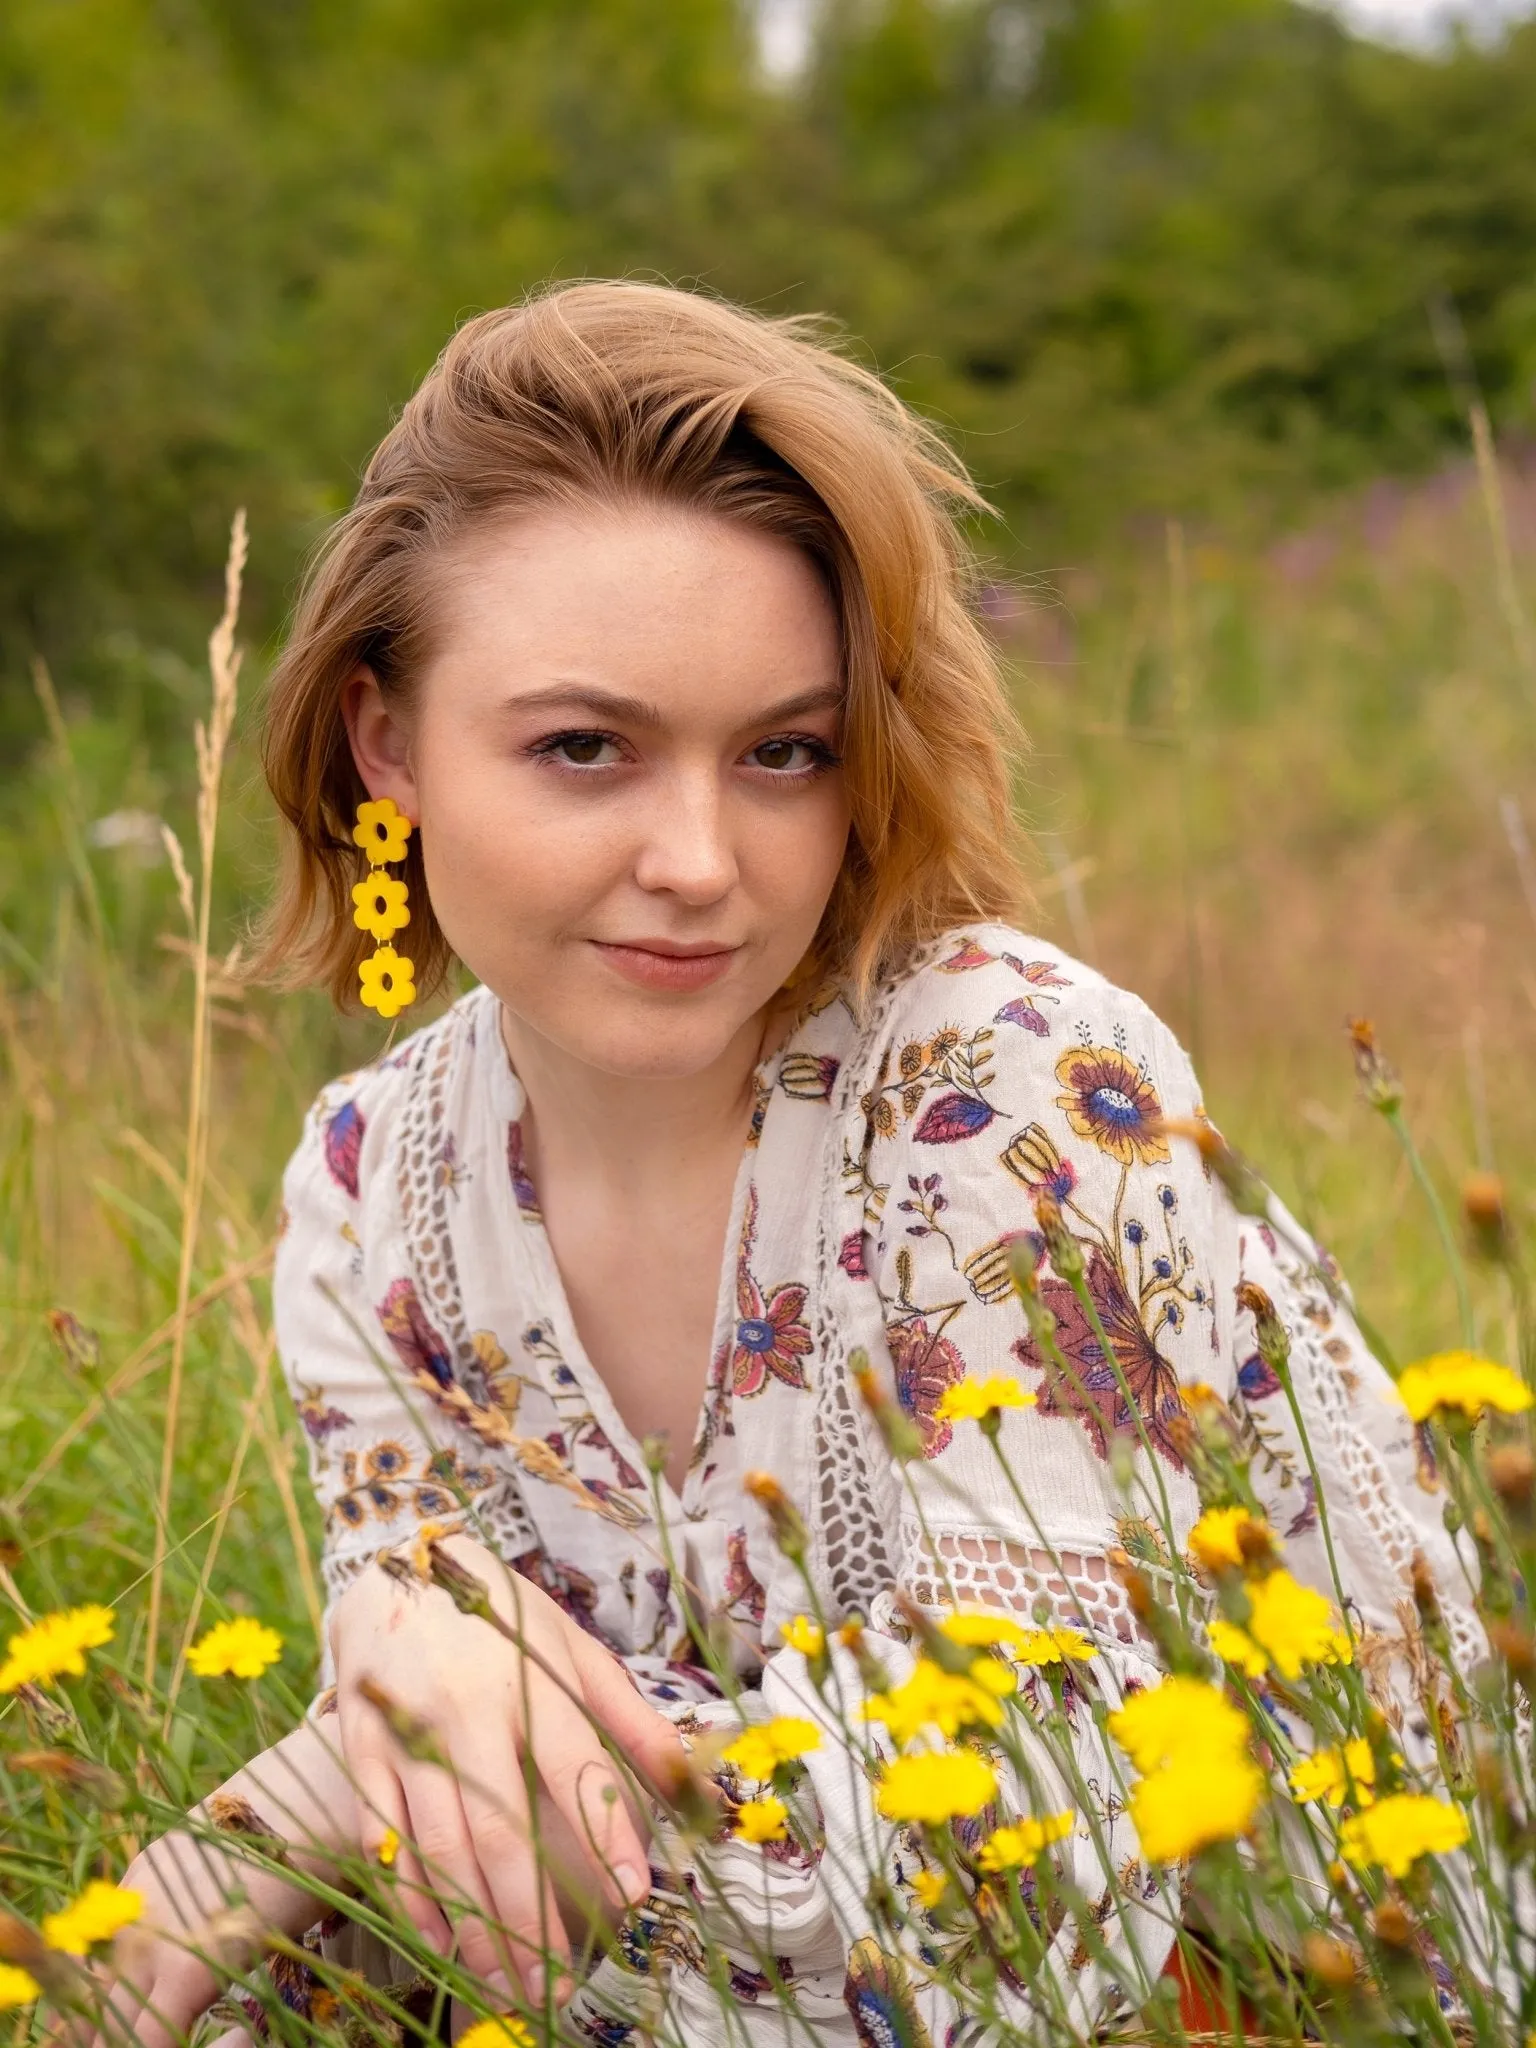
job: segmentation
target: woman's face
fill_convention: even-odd
[[[433,908],[453,949],[526,1029],[591,1066],[616,1075],[681,1078],[707,1069],[755,1019],[810,946],[844,856],[850,820],[840,762],[841,655],[835,610],[814,565],[790,544],[711,515],[638,507],[533,510],[472,538],[442,571],[437,643],[405,729],[395,721],[366,672],[352,682],[346,706],[354,753],[372,796],[390,796],[418,826]]]

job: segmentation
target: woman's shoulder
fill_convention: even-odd
[[[324,1188],[351,1202],[356,1202],[414,1093],[438,1067],[443,1056],[462,1046],[472,1046],[487,1027],[487,991],[478,987],[370,1063],[336,1077],[323,1086],[305,1113],[301,1135],[284,1174],[285,1205],[291,1210],[309,1189]]]

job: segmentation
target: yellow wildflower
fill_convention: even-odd
[[[913,1873],[910,1880],[911,1889],[918,1902],[925,1910],[932,1911],[942,1900],[948,1888],[948,1880],[944,1873],[922,1869]]]
[[[376,871],[353,886],[351,893],[354,904],[353,921],[356,927],[382,942],[409,925],[408,890],[404,881]]]
[[[1344,1821],[1340,1829],[1340,1850],[1346,1860],[1357,1865],[1378,1865],[1394,1878],[1401,1878],[1421,1855],[1451,1852],[1466,1842],[1470,1830],[1464,1810],[1424,1794],[1400,1793],[1382,1798]]]
[[[65,1675],[80,1676],[85,1672],[84,1652],[111,1642],[116,1621],[112,1609],[99,1605],[86,1605],[45,1615],[9,1639],[5,1661],[0,1667],[0,1693],[10,1693],[25,1685],[46,1685]]]
[[[781,1635],[786,1646],[800,1652],[808,1657],[815,1657],[821,1654],[825,1645],[824,1631],[811,1617],[801,1614],[781,1626]]]
[[[770,1778],[777,1767],[793,1761],[820,1746],[820,1732],[810,1720],[793,1717],[778,1717],[767,1722],[748,1727],[722,1751],[723,1757],[749,1778],[763,1780]]]
[[[382,944],[374,954],[359,963],[360,998],[365,1006],[373,1009],[386,1021],[415,1001],[414,962],[397,954],[393,947]]]
[[[228,1675],[244,1679],[257,1679],[281,1657],[284,1640],[277,1631],[249,1617],[237,1617],[214,1624],[188,1652],[187,1664],[197,1676],[205,1678]]]
[[[458,2048],[534,2048],[534,2036],[531,2028],[516,2015],[505,2015],[497,2018],[479,2022],[459,2037]]]
[[[1024,1632],[1016,1653],[1022,1662],[1034,1665],[1090,1661],[1096,1654],[1095,1646],[1089,1638],[1077,1629],[1066,1626],[1054,1626]]]
[[[1031,1632],[1014,1619],[991,1610],[957,1610],[939,1623],[939,1628],[950,1640],[963,1647],[1001,1648],[1015,1654]]]
[[[25,1969],[0,1961],[0,2010],[9,2010],[34,2001],[41,1995],[40,1985]]]
[[[1040,1819],[1030,1817],[997,1828],[977,1852],[977,1866],[990,1874],[1016,1868],[1035,1861],[1048,1846],[1072,1834],[1075,1816],[1070,1809]]]
[[[392,1869],[397,1860],[401,1843],[401,1839],[396,1829],[392,1825],[385,1830],[376,1850],[376,1858],[380,1865],[386,1869]]]
[[[963,1750],[913,1755],[892,1761],[884,1768],[877,1790],[878,1809],[887,1819],[938,1826],[957,1818],[974,1816],[997,1794],[997,1780],[992,1766],[972,1752]]]
[[[1150,1771],[1178,1759],[1241,1754],[1250,1734],[1246,1717],[1217,1687],[1198,1679],[1175,1676],[1130,1695],[1123,1706],[1108,1717],[1109,1731],[1141,1771]]]
[[[1127,1803],[1145,1858],[1154,1863],[1175,1862],[1217,1842],[1234,1839],[1248,1830],[1264,1795],[1265,1777],[1246,1755],[1228,1750],[1202,1756],[1194,1753],[1152,1771],[1133,1786]]]
[[[734,1831],[742,1840],[757,1844],[781,1841],[787,1836],[787,1808],[782,1800],[772,1794],[744,1803],[738,1808],[735,1818]]]
[[[366,853],[371,864],[381,865],[399,861],[405,857],[407,842],[413,829],[412,822],[401,813],[391,798],[384,797],[375,801],[365,801],[358,806],[357,821],[352,834],[355,843]]]
[[[1229,1569],[1242,1569],[1246,1562],[1241,1540],[1245,1533],[1252,1532],[1250,1539],[1263,1555],[1263,1546],[1273,1543],[1273,1534],[1268,1525],[1241,1506],[1206,1508],[1190,1531],[1189,1548],[1198,1563],[1213,1575]]]
[[[1219,1620],[1210,1625],[1211,1646],[1227,1661],[1236,1664],[1251,1676],[1258,1676],[1271,1666],[1285,1679],[1296,1680],[1304,1664],[1312,1662],[1350,1662],[1352,1653],[1349,1637],[1337,1626],[1331,1605],[1321,1593],[1298,1582],[1287,1570],[1275,1569],[1250,1585],[1251,1612],[1245,1630]]]
[[[141,1892],[94,1879],[68,1907],[44,1916],[41,1923],[42,1938],[49,1947],[69,1955],[83,1958],[92,1946],[112,1939],[121,1929],[139,1921],[145,1905]]]
[[[1297,1801],[1326,1800],[1329,1805],[1338,1807],[1347,1795],[1352,1780],[1356,1798],[1369,1802],[1375,1783],[1375,1761],[1366,1738],[1352,1738],[1341,1749],[1331,1748],[1321,1749],[1300,1760],[1290,1773],[1289,1786]]]
[[[994,1659],[982,1657],[972,1665],[970,1676],[950,1673],[928,1659],[920,1659],[909,1678],[891,1691],[872,1695],[864,1708],[867,1718],[883,1722],[898,1745],[906,1746],[928,1727],[950,1738],[969,1727],[1000,1728],[1005,1716],[1000,1699],[1016,1689],[1012,1671]]]
[[[1397,1392],[1416,1423],[1442,1410],[1455,1408],[1474,1419],[1490,1406],[1506,1413],[1519,1413],[1531,1407],[1536,1396],[1518,1375],[1496,1362],[1465,1349],[1442,1352],[1404,1368],[1397,1381]]]
[[[1034,1406],[1037,1400],[1036,1393],[1024,1391],[1014,1376],[991,1376],[983,1380],[964,1379],[945,1388],[937,1405],[936,1414],[940,1421],[972,1420],[983,1422],[998,1415],[1005,1409],[1017,1409]]]

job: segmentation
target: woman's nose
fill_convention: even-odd
[[[671,894],[692,905],[705,905],[723,898],[738,880],[738,866],[723,796],[711,777],[710,781],[668,782],[655,790],[636,867],[636,881],[647,891]]]

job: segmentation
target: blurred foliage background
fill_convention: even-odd
[[[1,1505],[31,1472],[21,1545],[60,1585],[146,1569],[165,1384],[157,1366],[111,1397],[112,1418],[51,1449],[176,1301],[192,1037],[191,948],[158,820],[196,846],[191,722],[209,702],[204,660],[233,508],[248,506],[253,547],[241,632],[249,649],[214,876],[214,948],[224,957],[267,884],[276,838],[254,759],[255,705],[304,553],[348,498],[367,453],[459,319],[556,276],[661,275],[775,309],[831,313],[866,358],[952,433],[1001,515],[978,534],[993,579],[984,596],[1036,743],[1020,794],[1037,842],[1041,929],[1147,995],[1191,1044],[1215,1115],[1334,1246],[1399,1357],[1455,1339],[1450,1282],[1403,1160],[1352,1096],[1343,1016],[1373,1012],[1446,1200],[1474,1164],[1536,1194],[1535,486],[1525,473],[1536,377],[1536,25],[1425,56],[1374,46],[1295,0],[825,0],[803,73],[768,77],[745,0],[3,0],[0,21],[0,1413]],[[213,976],[211,1127],[193,1293],[270,1240],[278,1174],[315,1086],[380,1047],[379,1027],[241,986],[235,973]],[[173,1573],[213,1569],[192,1540],[236,1455],[235,1385],[262,1343],[218,1310],[194,1324],[174,1511]],[[302,1472],[267,1388],[259,1476],[238,1496],[228,1535],[246,1576],[223,1591],[304,1632]],[[65,1302],[101,1333],[99,1372],[53,1350],[44,1311]],[[1482,395],[1503,471],[1472,467],[1467,415]],[[1483,1342],[1511,1343],[1493,1293],[1479,1303]]]

